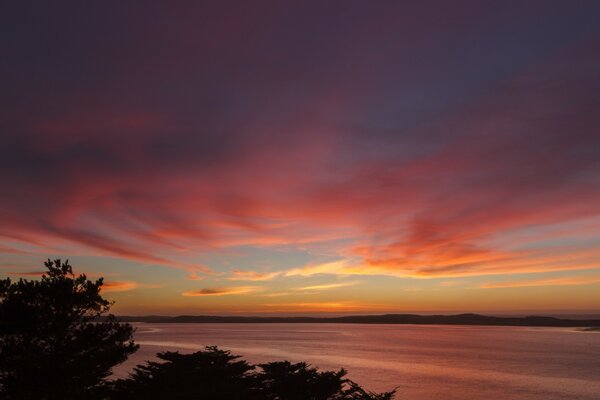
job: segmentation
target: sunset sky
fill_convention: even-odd
[[[105,296],[116,301],[114,312],[122,314],[160,314],[454,312],[600,311],[600,1],[268,1],[200,2],[4,2],[0,7],[0,184],[0,277],[37,279],[47,258],[68,258],[76,271],[106,279]]]

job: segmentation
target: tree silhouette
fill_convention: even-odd
[[[177,352],[158,353],[158,357],[162,362],[150,361],[143,365],[138,365],[128,379],[116,381],[111,399],[162,399],[167,398],[171,400],[205,399],[220,400],[391,400],[395,392],[390,392],[378,394],[365,391],[359,385],[345,378],[346,371],[319,371],[305,363],[275,362],[254,366],[227,351],[220,350],[216,347],[206,347],[205,350],[190,354],[181,354]]]
[[[144,365],[138,365],[128,380],[120,380],[115,383],[115,390],[111,398],[116,399],[179,399],[243,400],[259,399],[253,396],[255,391],[247,373],[255,368],[229,352],[213,347],[207,347],[206,350],[190,354],[181,354],[177,352],[166,352],[158,353],[157,357],[164,362],[149,361]]]
[[[104,379],[110,375],[112,367],[122,362],[138,349],[132,340],[133,328],[127,324],[118,323],[111,314],[101,320],[97,319],[109,312],[111,304],[101,296],[102,278],[92,283],[85,275],[75,276],[68,262],[48,260],[45,264],[47,271],[39,281],[22,279],[13,283],[9,278],[0,281],[0,397],[7,399],[35,399],[60,400],[94,398]]]
[[[279,362],[273,362],[259,365],[262,370],[260,387],[263,394],[263,399],[272,399],[303,400],[307,399],[322,400],[331,399],[336,394],[341,392],[346,381],[342,378],[346,375],[346,371],[342,369],[336,372],[330,371],[320,372],[305,363],[299,363],[293,364],[288,361],[283,361]]]
[[[391,400],[394,395],[394,391],[379,394],[366,391],[353,381],[345,378],[347,371],[343,369],[336,371],[320,371],[303,362],[294,364],[287,361],[281,361],[257,365],[263,371],[256,375],[258,382],[257,388],[260,393],[260,398],[267,400]]]

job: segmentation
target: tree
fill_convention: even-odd
[[[270,400],[390,400],[394,397],[395,391],[381,393],[379,394],[366,391],[354,382],[346,378],[347,371],[343,369],[336,371],[321,371],[303,362],[299,363],[291,363],[287,361],[281,361],[258,365],[262,371],[256,375],[258,379],[257,389],[260,393],[259,399]]]
[[[93,398],[105,379],[111,374],[112,367],[122,362],[139,347],[132,340],[133,329],[130,325],[120,323],[108,313],[112,304],[101,296],[102,277],[94,282],[87,279],[86,275],[75,276],[68,262],[48,260],[45,264],[47,271],[40,280],[20,280],[14,283],[8,278],[0,281],[0,397],[7,399],[32,399],[61,400]]]
[[[158,399],[167,398],[173,400],[207,399],[215,400],[392,400],[394,391],[380,394],[368,392],[355,383],[345,378],[346,370],[332,371],[319,371],[305,363],[275,362],[254,366],[227,351],[221,350],[216,347],[206,347],[205,350],[190,354],[181,354],[177,352],[166,352],[157,354],[160,361],[149,361],[144,365],[138,365],[128,379],[120,380],[114,383],[114,390],[110,398],[115,400]]]
[[[194,399],[227,400],[249,400],[258,398],[253,396],[254,390],[248,373],[255,368],[227,351],[221,350],[216,347],[206,347],[205,351],[200,351],[190,354],[181,354],[177,352],[166,352],[158,353],[157,357],[163,362],[147,361],[145,365],[136,366],[129,379],[117,381],[111,399],[165,399],[190,400]]]
[[[346,374],[346,371],[342,369],[336,372],[330,371],[321,372],[305,363],[291,363],[288,361],[274,362],[259,365],[263,373],[259,375],[264,399],[271,399],[302,400],[306,399],[317,400],[326,400],[339,397],[333,397],[342,393],[343,387],[346,382],[343,378]]]

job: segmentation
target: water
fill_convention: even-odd
[[[398,399],[422,400],[487,399],[498,397],[506,399],[541,400],[563,399],[600,400],[600,332],[583,332],[568,328],[544,328],[413,325],[305,324],[135,324],[137,328],[135,338],[141,349],[114,372],[123,377],[133,365],[152,358],[156,352],[167,350],[196,351],[207,345],[216,345],[240,355],[252,363],[281,360],[306,361],[323,369],[347,369],[351,378],[367,389],[381,391],[398,387]]]

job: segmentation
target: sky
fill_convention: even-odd
[[[427,312],[591,312],[600,308],[600,1],[261,1],[195,2],[2,2],[0,15],[0,277],[38,279],[47,258],[69,259],[76,272],[105,279],[104,296],[116,301],[113,311],[119,314],[253,314]]]

